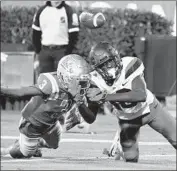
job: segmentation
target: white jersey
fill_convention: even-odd
[[[143,74],[144,70],[144,66],[141,60],[135,57],[124,57],[123,59],[122,57],[123,68],[119,77],[117,80],[115,80],[112,86],[108,86],[102,77],[97,71],[93,71],[90,75],[91,75],[91,80],[101,91],[105,91],[109,94],[114,94],[117,92],[121,92],[121,90],[132,90],[132,81],[138,76],[142,76],[142,79],[144,79]],[[117,115],[120,119],[129,120],[136,118],[142,115],[150,112],[150,110],[149,105],[153,102],[154,98],[154,95],[147,89],[146,88],[147,97],[145,102],[133,102],[129,103],[123,102],[111,102],[116,108],[118,110]]]

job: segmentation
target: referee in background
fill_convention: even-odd
[[[58,61],[64,56],[71,53],[78,39],[79,25],[79,21],[77,13],[70,6],[65,3],[65,1],[46,1],[46,4],[38,9],[34,16],[32,27],[33,30],[32,35],[33,44],[35,51],[35,61],[34,66],[36,70],[38,67],[38,72],[36,76],[36,77],[41,73],[49,72],[53,72],[57,70]]]

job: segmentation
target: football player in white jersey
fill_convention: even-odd
[[[79,55],[72,54],[64,57],[59,61],[57,72],[51,73],[46,73],[40,74],[37,84],[32,86],[16,89],[1,87],[1,94],[8,96],[18,97],[28,96],[32,97],[22,111],[22,117],[19,124],[19,128],[20,134],[19,138],[13,145],[8,148],[1,148],[1,155],[10,154],[14,158],[29,158],[33,156],[39,157],[43,154],[35,154],[39,147],[43,147],[57,149],[61,138],[62,129],[58,119],[59,117],[68,112],[71,112],[66,120],[69,122],[68,130],[74,126],[79,123],[79,116],[75,115],[78,113],[75,110],[77,109],[88,124],[92,123],[95,119],[94,113],[88,108],[84,98],[86,91],[89,86],[89,82],[86,75],[90,72],[90,65]],[[91,103],[89,105],[92,109]],[[93,114],[91,117],[91,113]]]
[[[93,47],[89,55],[89,61],[92,66],[94,71],[90,73],[92,83],[92,87],[87,92],[87,96],[90,101],[94,101],[99,103],[108,102],[112,104],[117,111],[117,116],[119,124],[120,130],[120,134],[117,138],[120,136],[120,142],[123,153],[123,157],[126,162],[138,162],[139,156],[138,137],[140,129],[143,125],[148,124],[152,128],[161,134],[170,142],[172,146],[176,149],[176,121],[161,105],[155,97],[147,88],[143,73],[144,71],[144,67],[143,62],[139,59],[135,57],[124,57],[121,59],[117,50],[110,45],[109,43],[105,42],[100,42]],[[113,143],[114,144],[111,150],[114,151],[114,147],[117,145]]]

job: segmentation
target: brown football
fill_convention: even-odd
[[[89,12],[82,12],[79,17],[80,19],[80,23],[84,25],[86,27],[92,29],[94,29],[102,27],[105,23],[106,20],[104,15],[102,14],[104,13],[98,12],[100,13],[93,14]]]

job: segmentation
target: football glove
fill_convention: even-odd
[[[81,92],[81,85],[79,85],[79,80],[77,80],[73,79],[72,83],[69,85],[68,89],[69,93],[73,96],[73,98],[76,103],[76,104],[80,104],[84,102],[84,95],[83,95],[79,92]]]
[[[70,130],[72,128],[76,125],[80,123],[81,121],[81,117],[77,108],[75,107],[70,111],[69,112],[66,118],[65,123],[65,127],[66,131]]]
[[[90,101],[104,101],[105,97],[106,99],[107,93],[106,92],[102,92],[99,88],[89,88],[87,92],[87,96]]]

